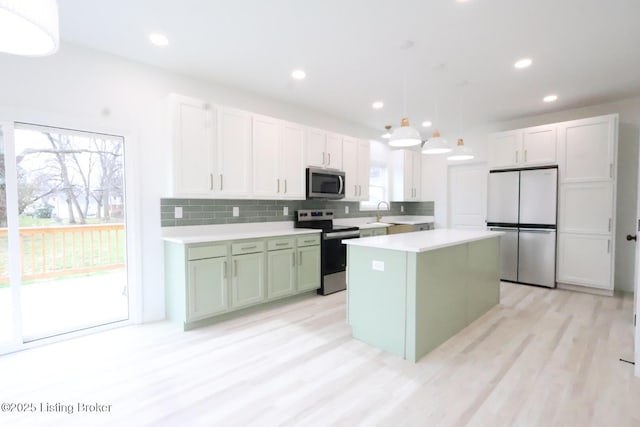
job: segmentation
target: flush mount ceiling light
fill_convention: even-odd
[[[297,70],[293,70],[291,74],[291,77],[297,80],[302,80],[306,78],[306,72],[300,69],[295,69]]]
[[[377,102],[373,102],[372,107],[374,109],[382,109],[384,106],[384,102],[380,101],[375,101]]]
[[[456,161],[469,160],[475,157],[472,150],[464,145],[464,141],[461,137],[457,142],[457,146],[453,149],[451,153],[447,158],[449,160]]]
[[[543,101],[548,103],[557,101],[558,97],[557,95],[553,94],[549,95],[548,95],[543,98]]]
[[[437,129],[428,140],[424,142],[422,150],[422,154],[441,154],[451,152],[452,150],[449,146],[448,142],[443,138],[442,138],[440,133]]]
[[[168,45],[169,41],[167,37],[162,34],[158,33],[153,33],[149,35],[149,41],[155,45],[163,47]]]
[[[522,69],[527,68],[532,65],[532,60],[529,58],[523,58],[514,63],[514,67],[517,69]]]
[[[55,53],[59,47],[59,37],[58,8],[56,0],[32,0],[28,1],[8,0],[0,0],[0,52],[28,56],[45,56]]]
[[[391,138],[391,134],[390,131],[392,127],[391,125],[386,125],[385,128],[386,132],[382,135],[381,136],[382,138],[387,139]]]

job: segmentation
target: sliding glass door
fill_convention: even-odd
[[[16,123],[10,128],[11,136],[4,145],[11,159],[9,186],[0,190],[0,237],[0,340],[26,342],[129,319],[129,308],[126,263],[126,246],[124,164],[124,138],[116,136]],[[4,189],[16,200],[5,203]]]

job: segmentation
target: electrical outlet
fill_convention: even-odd
[[[288,207],[284,206],[286,207],[283,207],[283,214],[284,216],[288,216],[289,212],[289,211]]]
[[[404,207],[405,206],[401,205],[401,210],[400,208],[401,213],[404,213]]]
[[[233,217],[238,217],[239,215],[239,207],[233,207],[232,212]]]
[[[345,205],[345,214],[349,214],[349,206],[347,205]]]
[[[183,218],[183,208],[181,207],[175,207],[174,212],[174,217],[175,219],[179,219]]]

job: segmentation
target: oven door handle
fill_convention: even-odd
[[[332,240],[344,238],[358,238],[359,236],[359,231],[345,231],[343,232],[332,232],[326,233],[323,235],[323,239],[326,240]]]
[[[339,179],[340,185],[339,189],[338,194],[342,194],[343,192],[344,186],[344,182],[343,177],[339,175],[338,177]]]

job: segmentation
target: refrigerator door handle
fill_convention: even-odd
[[[546,234],[554,233],[557,231],[552,229],[524,228],[520,228],[519,230],[523,232],[537,233]]]
[[[489,227],[489,230],[494,231],[518,231],[519,229],[515,227]]]

